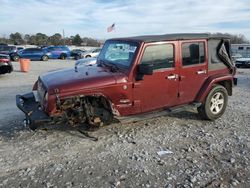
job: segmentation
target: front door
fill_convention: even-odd
[[[157,43],[149,44],[145,45],[142,56],[140,62],[142,64],[153,64],[154,68],[153,75],[144,75],[143,80],[135,81],[134,84],[134,105],[141,108],[140,109],[141,112],[145,112],[154,110],[169,106],[175,103],[178,99],[178,93],[179,81],[178,79],[179,69],[178,69],[175,57],[176,57],[176,43],[174,42],[170,43],[166,42],[167,43]]]
[[[180,75],[179,98],[178,103],[180,104],[184,104],[189,103],[194,101],[197,94],[201,88],[207,77],[207,59],[208,59],[206,55],[206,40],[202,40],[200,41],[183,41],[179,43],[180,51],[181,62]]]

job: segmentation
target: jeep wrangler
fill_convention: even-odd
[[[71,125],[76,126],[85,123],[98,126],[111,123],[114,118],[125,117],[130,117],[155,111],[161,111],[185,105],[195,104],[201,117],[208,120],[214,120],[222,116],[225,111],[228,101],[228,96],[232,95],[232,87],[237,84],[237,78],[235,78],[236,69],[234,64],[231,60],[230,47],[230,38],[226,35],[216,35],[203,33],[197,34],[190,34],[172,34],[109,39],[105,43],[98,57],[96,65],[83,66],[51,72],[41,75],[33,87],[33,92],[16,96],[16,103],[18,108],[23,111],[26,117],[25,121],[31,129],[36,129],[39,124],[47,123],[66,122]]]

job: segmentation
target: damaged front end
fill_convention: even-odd
[[[113,115],[111,105],[104,97],[100,96],[80,96],[68,97],[64,99],[60,99],[59,91],[55,91],[54,97],[55,99],[54,104],[56,109],[54,113],[49,115],[49,113],[44,109],[48,108],[49,99],[50,97],[48,93],[41,85],[38,80],[37,86],[34,91],[23,95],[16,95],[16,104],[19,109],[24,112],[25,116],[24,124],[29,126],[33,131],[40,125],[47,123],[53,124],[57,123],[66,123],[73,127],[81,125],[85,123],[96,126],[100,126],[104,125],[109,124],[113,121]]]

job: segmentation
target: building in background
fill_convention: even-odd
[[[241,55],[241,57],[250,57],[250,44],[231,44],[231,48],[232,54],[233,56],[237,56]]]

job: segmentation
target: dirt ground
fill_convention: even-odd
[[[109,126],[87,133],[98,140],[98,142],[74,129],[65,125],[49,126],[45,129],[40,129],[34,132],[23,126],[24,115],[15,105],[15,95],[25,93],[30,91],[39,74],[56,69],[74,66],[74,61],[51,60],[47,62],[31,62],[31,70],[28,74],[20,72],[18,63],[13,63],[15,71],[10,74],[0,75],[0,187],[79,187],[165,187],[169,188],[176,187],[250,187],[250,69],[238,69],[238,86],[234,88],[234,94],[229,99],[229,105],[224,115],[214,122],[200,120],[196,110],[191,109],[186,111],[128,124],[115,123]],[[159,155],[158,151],[167,151],[167,154]]]

